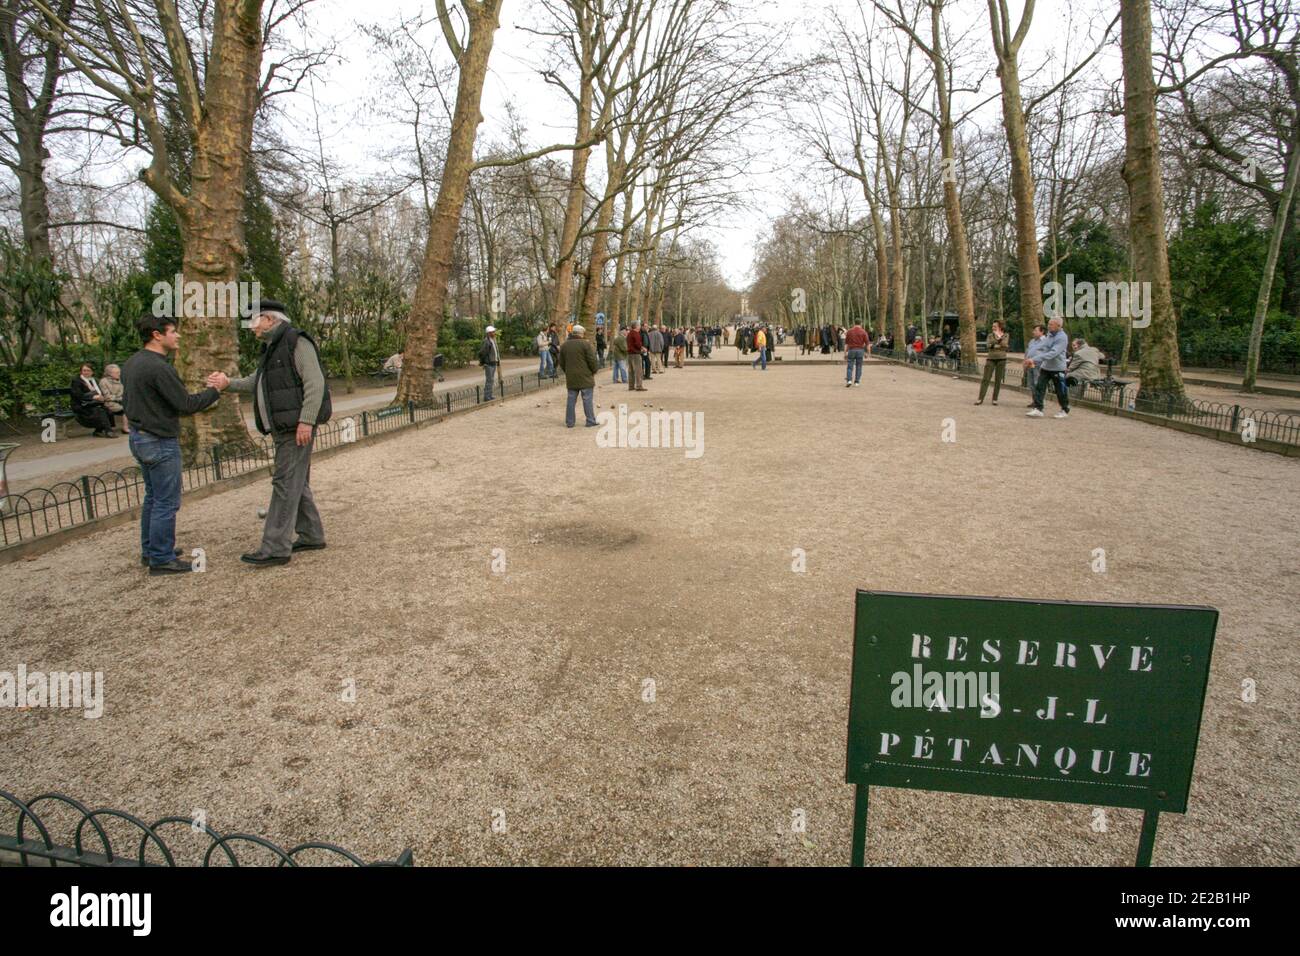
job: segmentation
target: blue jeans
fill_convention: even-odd
[[[765,347],[758,350],[758,355],[755,360],[751,363],[751,368],[756,367],[761,361],[763,370],[766,370],[767,358],[767,352]]]
[[[849,349],[846,354],[846,382],[853,381],[860,382],[865,354],[865,349]]]
[[[555,372],[554,360],[548,348],[540,351],[539,355],[540,361],[538,374],[541,376],[553,376]]]
[[[175,519],[180,506],[182,485],[182,466],[178,438],[161,438],[135,428],[130,428],[129,449],[140,467],[145,490],[141,513],[141,551],[152,567],[167,564],[175,560]]]
[[[613,359],[613,383],[628,383],[628,370],[627,359]]]
[[[494,399],[493,390],[494,384],[496,377],[498,365],[484,365],[485,375],[485,382],[483,396],[483,401],[490,401]]]
[[[594,425],[598,424],[595,417],[593,404],[594,388],[579,389],[568,389],[567,394],[565,424],[569,427],[575,427],[575,414],[577,397],[581,394],[584,412],[587,425]]]

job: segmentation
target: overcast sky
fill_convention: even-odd
[[[382,167],[382,152],[406,145],[410,130],[380,119],[374,107],[383,94],[376,78],[382,68],[357,23],[392,24],[404,15],[433,15],[433,6],[411,0],[318,0],[308,7],[311,43],[337,39],[340,58],[318,73],[313,81],[325,128],[327,152],[357,176]],[[720,252],[725,277],[736,289],[748,285],[755,244],[797,191],[809,196],[826,192],[830,176],[801,151],[797,134],[777,127],[770,121],[747,131],[747,142],[735,145],[753,153],[740,184],[747,199],[743,207],[721,213],[699,232],[714,242]],[[479,142],[500,135],[506,127],[506,106],[511,102],[526,123],[533,148],[572,137],[573,106],[559,91],[541,81],[537,71],[546,62],[545,42],[519,26],[536,22],[542,11],[526,0],[506,0],[490,63],[490,75],[485,88]],[[1059,76],[1064,56],[1073,63],[1096,45],[1084,32],[1093,23],[1096,36],[1114,9],[1106,0],[1040,0],[1022,56],[1022,76],[1035,72],[1044,83]],[[790,32],[790,53],[798,56],[826,51],[826,15],[833,7],[852,14],[856,0],[736,0],[741,16],[774,32]],[[985,0],[955,0],[947,19],[957,33],[968,30],[972,50],[957,85],[986,74],[978,100],[997,94]],[[305,83],[301,93],[280,100],[304,150],[313,149],[311,100]],[[995,97],[973,120],[982,129],[1000,129],[1000,105]],[[427,33],[443,62],[450,62],[436,26]],[[1118,55],[1099,66],[1103,76],[1119,75]],[[593,179],[602,175],[602,150],[593,151]],[[122,178],[130,179],[142,163],[138,160]],[[1021,0],[1010,0],[1014,17],[1019,15]],[[799,110],[786,103],[797,119]]]

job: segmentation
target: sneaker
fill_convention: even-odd
[[[1044,417],[1043,411],[1036,408],[1034,408],[1027,413],[1027,417],[1032,417],[1039,418]]]
[[[1057,419],[1061,419],[1068,418],[1069,414],[1068,410],[1062,410],[1055,413],[1053,417]]]
[[[845,388],[853,386],[851,382],[846,382],[845,384]]]
[[[860,381],[854,383],[854,387],[861,387],[861,383]]]

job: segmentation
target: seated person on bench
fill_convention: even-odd
[[[1104,357],[1096,347],[1089,346],[1083,338],[1076,338],[1072,344],[1072,354],[1066,370],[1066,385],[1084,384],[1102,379],[1100,364]]]
[[[388,358],[383,365],[383,371],[387,373],[399,373],[402,369],[404,356],[404,352],[399,351]]]
[[[122,434],[129,434],[124,409],[124,387],[120,377],[120,367],[115,364],[110,364],[105,367],[104,376],[100,378],[98,384],[105,398],[105,406],[113,417],[115,423]]]
[[[93,374],[93,368],[87,363],[81,367],[79,377],[74,377],[71,382],[71,398],[74,415],[79,424],[92,429],[96,437],[115,438],[113,415],[107,408],[107,400]]]

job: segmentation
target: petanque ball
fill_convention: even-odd
[[[265,518],[267,514],[267,509],[264,507],[259,507],[257,511],[258,518]]]

